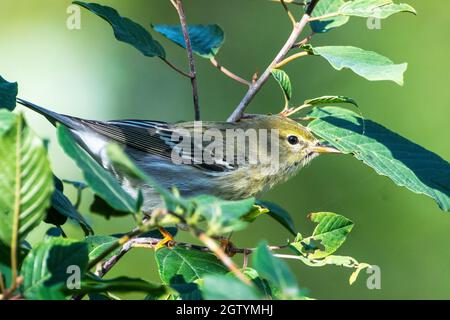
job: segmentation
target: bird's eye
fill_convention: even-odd
[[[294,135],[290,135],[289,137],[288,135],[288,140],[289,144],[294,145],[298,144],[299,142],[299,141],[298,137]]]

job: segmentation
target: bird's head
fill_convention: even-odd
[[[325,153],[341,153],[336,149],[321,143],[308,129],[297,122],[287,117],[280,115],[252,115],[240,121],[248,122],[249,126],[260,129],[273,130],[277,131],[278,157],[281,170],[291,169],[296,167],[300,168],[308,164],[314,158],[320,154]]]

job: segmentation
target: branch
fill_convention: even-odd
[[[192,78],[191,74],[187,73],[180,69],[172,63],[166,59],[165,58],[161,58],[161,60],[165,62],[166,64],[177,72],[186,77],[191,79]]]
[[[304,6],[306,5],[306,3],[301,1],[291,0],[285,0],[283,1],[287,4],[290,4]],[[272,0],[270,1],[277,2],[281,2],[281,0]]]
[[[142,238],[135,238],[130,240],[124,244],[120,252],[102,263],[96,271],[96,275],[103,277],[116,265],[121,258],[133,248],[140,248],[155,249],[162,239],[156,238],[144,237]],[[182,247],[203,252],[217,253],[217,244],[213,241],[202,232],[201,231],[199,238],[201,237],[203,242],[208,242],[211,246],[201,246],[189,243],[172,241],[166,244],[169,247]],[[231,255],[238,254],[244,254],[244,258],[248,258],[249,255],[257,249],[255,248],[237,248],[231,245],[226,249]],[[279,246],[268,246],[269,251],[285,249],[289,245],[283,245]],[[225,266],[230,268],[229,264]],[[210,241],[214,242],[213,246]],[[214,250],[210,247],[214,247]]]
[[[172,3],[176,9],[179,16],[184,38],[186,46],[187,54],[189,62],[190,74],[194,104],[195,118],[196,121],[200,120],[200,113],[198,93],[195,64],[192,49],[191,43],[188,31],[188,27],[187,25],[186,18],[182,2],[182,0],[173,0]]]
[[[210,60],[210,61],[215,68],[216,66],[216,68],[227,76],[233,79],[234,80],[239,82],[247,86],[251,86],[251,82],[244,79],[238,76],[219,64],[215,58],[213,56]]]
[[[288,16],[291,21],[293,26],[295,27],[296,21],[296,20],[292,13],[289,9],[285,2],[285,0],[280,0],[281,3],[283,7],[288,15]]]
[[[295,43],[292,47],[292,49],[298,48],[308,43],[312,38],[315,34],[315,33],[313,30],[311,33],[302,40],[299,42]]]
[[[309,5],[305,13],[299,22],[296,23],[288,39],[285,44],[274,59],[267,68],[258,80],[251,86],[246,94],[242,100],[228,119],[228,122],[233,122],[239,120],[243,115],[245,110],[254,97],[259,91],[269,78],[273,69],[277,64],[281,62],[290,50],[295,43],[305,27],[308,23],[310,19],[310,15],[317,4],[319,0],[312,0]]]

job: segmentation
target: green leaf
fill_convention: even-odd
[[[297,280],[285,262],[273,256],[267,247],[267,243],[263,242],[257,248],[253,255],[253,268],[259,273],[261,277],[265,278],[279,289],[281,297],[285,299],[296,298],[300,297],[300,291],[297,284]]]
[[[315,213],[311,213],[310,216],[311,221],[318,223],[311,237],[306,238],[296,242],[290,243],[293,247],[303,254],[307,254],[309,259],[319,259],[328,256],[336,251],[343,243],[346,239],[348,233],[352,230],[354,223],[350,220],[341,215],[329,212],[319,212]],[[315,247],[314,243],[320,243],[320,247],[323,247],[323,249]],[[313,253],[308,254],[310,249],[313,249]]]
[[[185,283],[189,283],[201,278],[209,274],[224,274],[228,272],[228,269],[219,261],[215,255],[208,253],[186,248],[183,248],[178,246],[171,249],[166,248],[162,248],[156,251],[155,255],[159,273],[161,280],[166,284],[172,284],[172,278],[178,277]]]
[[[174,277],[176,278],[172,278],[170,286],[173,290],[177,291],[178,295],[181,300],[203,300],[202,291],[201,293],[200,288],[198,284],[194,282],[195,283],[185,283],[183,278],[181,277]]]
[[[64,297],[57,292],[64,287],[70,275],[70,268],[78,267],[81,277],[86,272],[88,263],[88,249],[86,243],[60,238],[54,238],[46,242],[43,242],[29,252],[23,263],[21,270],[21,274],[24,278],[23,287],[23,293],[26,298],[31,300],[42,299],[54,299]]]
[[[10,287],[12,278],[11,261],[11,248],[0,242],[0,272],[3,276],[5,287]],[[31,249],[30,245],[26,241],[22,241],[19,245],[17,256],[17,260],[19,269],[23,261]]]
[[[76,209],[72,204],[70,200],[65,196],[63,192],[62,183],[57,183],[62,187],[58,187],[55,182],[55,188],[52,197],[52,206],[47,214],[45,221],[47,223],[51,223],[57,225],[61,225],[65,223],[58,223],[64,221],[57,217],[69,218],[78,223],[82,228],[86,235],[93,234],[93,230],[85,219]],[[52,210],[54,211],[52,216]],[[53,217],[53,219],[49,218]],[[56,177],[53,178],[57,179]]]
[[[417,14],[414,8],[407,4],[396,4],[389,0],[352,0],[354,1],[349,1],[343,4],[338,11],[340,14],[348,16],[354,16],[366,18],[373,17],[373,18],[384,19],[389,17],[394,14],[402,12],[407,12]]]
[[[3,278],[3,282],[7,288],[11,285],[12,272],[11,269],[11,249],[7,246],[0,242],[0,274]]]
[[[138,50],[144,55],[150,57],[159,56],[157,57],[165,58],[165,51],[158,41],[154,40],[149,32],[145,28],[128,18],[122,17],[115,9],[94,3],[87,3],[79,1],[74,1],[73,3],[85,8],[108,22],[112,27],[117,40],[130,44]]]
[[[310,22],[312,30],[317,33],[324,33],[341,26],[348,22],[350,16],[354,16],[358,17],[384,19],[389,17],[394,14],[402,12],[409,12],[415,14],[417,13],[409,4],[396,4],[391,0],[355,0],[351,1],[337,0],[320,0],[312,14],[313,18],[324,16],[326,16],[322,19]]]
[[[86,181],[95,193],[106,201],[111,206],[117,210],[125,212],[136,212],[136,202],[121,186],[115,177],[114,177],[102,167],[84,150],[77,144],[69,130],[65,126],[59,125],[57,131],[58,139],[60,144],[67,155],[73,159],[81,170]]]
[[[324,33],[341,26],[345,24],[349,21],[349,17],[345,16],[334,16],[322,20],[314,21],[310,22],[311,29],[316,33]],[[314,18],[334,13],[339,11],[339,8],[346,2],[343,0],[320,0],[316,6],[311,16]]]
[[[108,220],[112,217],[122,217],[126,216],[130,214],[130,212],[128,212],[117,210],[110,206],[106,201],[99,197],[100,196],[95,195],[94,200],[90,206],[89,210],[93,213],[102,216],[106,219]]]
[[[209,59],[215,56],[224,42],[225,38],[223,30],[218,25],[215,24],[211,25],[188,25],[188,31],[191,43],[192,51],[201,57]],[[155,24],[157,25],[152,25],[153,29],[175,43],[185,49],[186,47],[185,41],[181,25],[171,25]]]
[[[11,83],[7,81],[3,78],[0,75],[0,108],[5,108],[11,111],[15,108],[16,104],[16,99],[18,92],[18,86],[17,82]]]
[[[0,137],[4,135],[8,130],[16,124],[16,119],[17,115],[4,109],[0,109]]]
[[[46,232],[44,237],[44,241],[50,240],[54,238],[57,238],[62,237],[63,233],[62,234],[62,229],[57,227],[50,227]]]
[[[250,280],[251,280],[254,285],[258,288],[259,292],[263,294],[265,298],[274,298],[279,296],[279,289],[276,288],[270,285],[266,279],[262,279],[259,275],[257,271],[254,269],[248,267],[244,269],[243,268],[242,273]]]
[[[262,294],[253,287],[245,284],[240,280],[230,275],[208,275],[204,277],[204,282],[201,288],[202,293],[205,300],[258,300],[262,299]]]
[[[205,218],[207,225],[207,235],[220,235],[222,234],[240,230],[248,224],[241,219],[241,218],[252,210],[254,203],[254,198],[235,201],[228,201],[217,198],[213,196],[205,195],[201,195],[190,199],[194,203],[195,209],[193,216],[195,220],[199,216]],[[188,222],[191,222],[188,217]]]
[[[86,237],[84,241],[85,241],[88,247],[89,257],[90,261],[94,260],[100,256],[111,247],[111,246],[118,241],[118,237],[115,236],[99,235],[97,236],[90,236]],[[110,258],[112,256],[117,254],[121,251],[121,247],[119,247],[113,251],[107,256],[106,255],[105,260]]]
[[[283,91],[284,94],[287,101],[289,101],[292,97],[292,88],[289,76],[288,75],[285,71],[278,69],[273,69],[271,72],[274,78],[280,86]]]
[[[27,125],[21,115],[16,115],[14,124],[0,136],[0,191],[1,195],[0,200],[0,240],[9,246],[15,237],[19,244],[44,218],[53,192],[53,178],[45,147],[42,142]]]
[[[393,81],[400,85],[403,85],[403,75],[407,68],[407,63],[399,64],[395,64],[389,59],[375,52],[364,50],[356,47],[346,46],[325,46],[312,48],[313,53],[324,58],[337,70],[348,68],[357,74],[371,81],[379,81],[386,80]]]
[[[308,124],[308,128],[315,134],[319,136],[344,153],[352,154],[358,159],[374,169],[377,173],[388,177],[400,186],[404,186],[416,193],[422,193],[434,198],[441,208],[446,211],[450,211],[450,164],[439,156],[408,140],[380,125],[370,120],[365,120],[365,131],[363,131],[363,119],[355,113],[349,110],[335,107],[327,107],[323,108],[315,108],[308,116],[316,119]]]
[[[83,182],[77,181],[75,181],[64,179],[61,181],[67,184],[72,185],[75,189],[79,190],[83,190],[87,188],[89,186]]]
[[[313,106],[325,104],[344,103],[348,103],[353,105],[357,107],[359,107],[357,103],[354,99],[344,96],[321,96],[321,97],[305,100],[304,104]]]
[[[262,214],[265,213],[267,214],[278,222],[294,235],[296,235],[295,227],[294,222],[288,212],[278,205],[267,201],[257,200],[255,204],[258,208],[258,209]]]
[[[161,296],[167,292],[166,287],[160,284],[156,284],[148,282],[142,279],[123,276],[110,279],[103,279],[93,275],[87,275],[81,282],[80,289],[69,290],[65,291],[71,294],[105,293],[103,292],[143,292],[152,294],[154,296]]]

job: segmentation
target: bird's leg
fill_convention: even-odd
[[[156,250],[158,250],[166,246],[170,248],[170,244],[174,239],[172,235],[165,229],[161,227],[159,228],[158,228],[160,233],[163,235],[163,239],[156,244],[155,249]]]

